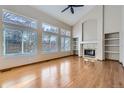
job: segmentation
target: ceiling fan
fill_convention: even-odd
[[[77,7],[83,7],[85,5],[68,5],[66,8],[61,11],[62,13],[68,9],[70,8],[71,13],[74,14],[74,8]]]

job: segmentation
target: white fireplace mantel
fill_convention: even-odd
[[[99,42],[97,41],[84,41],[80,42],[80,44],[97,44]]]

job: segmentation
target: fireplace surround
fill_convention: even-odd
[[[95,57],[95,53],[96,55],[95,50],[96,49],[84,49],[84,56],[91,57]]]

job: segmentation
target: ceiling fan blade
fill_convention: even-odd
[[[62,12],[66,11],[69,7],[70,9],[70,6],[68,6],[68,7],[61,11]]]
[[[70,9],[72,13],[73,15],[74,13],[74,9],[71,7]]]
[[[70,5],[73,7],[83,7],[85,5]]]

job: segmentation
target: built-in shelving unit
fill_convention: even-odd
[[[78,38],[73,38],[72,43],[73,49],[73,53],[74,55],[78,55]]]
[[[118,60],[119,60],[120,51],[119,50],[120,45],[119,42],[120,39],[119,32],[114,32],[116,33],[109,33],[105,34],[105,40],[104,38],[105,42],[105,46],[104,44],[105,49],[104,54],[105,52],[105,59]]]

